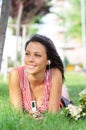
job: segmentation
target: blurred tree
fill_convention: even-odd
[[[7,65],[9,68],[14,66],[14,61],[10,58],[12,57],[8,57],[7,60],[8,60],[8,64]]]
[[[66,34],[68,36],[72,37],[73,38],[77,38],[81,40],[82,34],[82,32],[81,25],[82,27],[81,23],[82,25],[81,20],[81,0],[76,0],[78,1],[72,0],[69,1],[71,5],[71,9],[70,10],[67,14],[68,14],[68,19],[70,24],[69,25],[68,30]],[[86,12],[86,2],[85,3],[85,7],[84,11]],[[86,17],[86,13],[85,14],[85,19]]]
[[[82,25],[81,20],[81,1],[84,1],[82,0],[64,0],[64,6],[62,10],[63,11],[58,12],[57,14],[58,16],[61,20],[60,25],[63,25],[66,29],[66,33],[65,34],[66,38],[71,39],[72,39],[72,38],[81,40],[82,34],[82,32],[81,25],[82,27],[81,23]],[[86,2],[84,3],[85,5],[84,4],[85,8],[84,10],[86,13],[86,6]],[[85,12],[85,17],[86,19],[86,14]],[[86,0],[83,0],[85,1],[86,1]],[[66,3],[67,2],[69,3]]]
[[[3,51],[5,38],[5,35],[7,24],[9,13],[9,8],[10,10],[10,15],[14,20],[15,18],[16,24],[16,33],[17,37],[19,36],[20,32],[21,24],[23,24],[30,23],[33,18],[38,15],[42,16],[49,12],[49,8],[50,6],[48,2],[50,2],[50,0],[33,0],[35,1],[29,0],[3,0],[2,5],[1,13],[0,24],[0,67],[1,69],[1,64]],[[10,5],[10,1],[11,1],[11,7]]]
[[[1,11],[0,24],[0,68],[1,70],[1,66],[3,51],[5,39],[6,30],[8,21],[9,13],[10,4],[11,0],[3,0],[2,2]]]
[[[22,10],[21,23],[26,24],[24,23],[29,23],[34,17],[35,16],[39,15],[42,16],[49,12],[50,4],[49,5],[50,0],[38,0],[40,1],[36,0],[32,1],[33,0],[12,0],[11,5],[10,12],[10,16],[11,14],[12,18],[15,18],[13,19],[17,18],[19,10],[22,4]]]
[[[30,24],[30,23],[34,17],[40,16],[40,17],[44,15],[49,12],[49,7],[50,9],[49,1],[51,0],[43,0],[37,1],[39,0],[34,0],[34,2],[31,0],[12,0],[11,4],[10,13],[10,14],[13,19],[16,19],[16,38],[17,36],[16,49],[15,66],[17,65],[17,61],[18,61],[17,57],[19,56],[17,56],[18,52],[17,54],[18,48],[18,39],[19,35],[22,35],[22,24],[28,24],[26,23]]]

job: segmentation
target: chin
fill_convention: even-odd
[[[36,74],[37,72],[38,71],[32,70],[27,70],[28,74]]]

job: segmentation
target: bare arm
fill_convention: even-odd
[[[57,69],[53,69],[52,74],[52,84],[51,88],[50,93],[49,106],[48,111],[52,113],[55,113],[59,111],[61,97],[62,87],[62,77],[61,72]]]
[[[22,98],[20,86],[18,75],[17,70],[15,69],[11,71],[9,77],[9,89],[10,101],[13,106],[18,109],[22,109]]]

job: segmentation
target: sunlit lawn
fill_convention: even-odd
[[[0,130],[86,130],[86,120],[81,120],[75,121],[71,119],[70,118],[60,114],[61,113],[58,113],[54,115],[53,116],[47,113],[44,114],[44,116],[43,120],[37,121],[29,116],[28,114],[20,112],[17,112],[10,107],[9,102],[8,84],[8,82],[3,82],[3,80],[1,76],[0,79]],[[70,94],[71,100],[73,100],[76,105],[79,103],[79,92],[85,88],[86,88],[86,74],[82,73],[68,72],[65,73],[65,79],[66,77],[65,83],[68,87],[69,92]]]
[[[71,99],[75,101],[75,103],[78,103],[79,92],[83,90],[84,89],[86,89],[86,73],[80,72],[82,73],[76,72],[77,73],[73,72],[66,72],[65,75],[65,83],[68,87],[68,88],[70,95]]]

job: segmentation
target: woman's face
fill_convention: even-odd
[[[31,74],[35,74],[39,73],[43,71],[44,72],[46,68],[47,64],[48,66],[48,61],[45,47],[41,44],[39,43],[41,42],[37,42],[33,41],[35,42],[30,42],[27,46],[25,53],[25,56],[24,61],[25,65],[27,68],[28,73]]]

